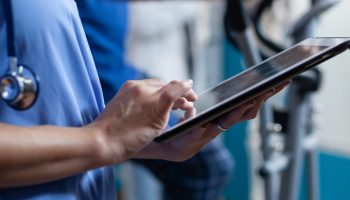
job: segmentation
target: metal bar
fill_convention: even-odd
[[[301,181],[302,169],[304,157],[304,152],[302,141],[305,134],[305,123],[308,119],[307,118],[307,105],[303,96],[299,91],[299,83],[293,82],[290,87],[290,89],[288,97],[290,106],[289,109],[290,114],[288,122],[288,128],[287,130],[285,152],[290,158],[289,164],[286,169],[282,174],[280,197],[279,199],[288,200],[297,200],[298,198]]]

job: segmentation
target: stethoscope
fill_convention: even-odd
[[[9,72],[6,74],[0,77],[0,91],[1,99],[5,101],[7,105],[17,110],[25,110],[30,108],[35,102],[38,96],[39,90],[39,84],[38,79],[34,72],[28,67],[17,62],[17,51],[16,46],[14,25],[13,18],[13,13],[11,0],[1,0],[4,13],[4,18],[7,25],[7,50],[10,62]]]

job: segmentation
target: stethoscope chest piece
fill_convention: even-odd
[[[38,79],[33,71],[29,67],[17,63],[17,53],[15,31],[13,15],[12,6],[11,0],[1,0],[4,15],[4,19],[6,23],[7,37],[7,53],[9,57],[9,61],[10,69],[8,73],[0,77],[0,98],[6,102],[9,106],[17,110],[25,110],[29,108],[34,104],[38,97],[39,89]]]
[[[33,71],[29,68],[23,65],[18,65],[15,71],[13,71],[1,77],[0,82],[0,95],[3,100],[11,107],[17,110],[24,110],[30,108],[35,102],[37,98],[39,91],[39,87],[38,80]]]

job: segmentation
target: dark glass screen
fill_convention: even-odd
[[[216,105],[221,102],[227,101],[231,98],[233,98],[240,93],[252,87],[256,84],[261,82],[285,70],[303,60],[327,48],[329,46],[306,46],[297,46],[283,53],[278,56],[268,60],[250,69],[245,71],[217,86],[201,94],[195,104],[197,111],[197,115],[199,115],[206,110]]]
[[[194,106],[197,110],[197,115],[178,124],[166,130],[161,136],[156,139],[157,142],[167,141],[176,136],[186,132],[191,128],[214,118],[213,113],[218,114],[225,111],[226,109],[220,106],[228,102],[242,102],[233,100],[237,100],[245,94],[251,94],[252,91],[266,82],[267,83],[279,76],[291,71],[293,74],[300,71],[293,71],[298,67],[308,67],[310,61],[316,64],[329,58],[332,57],[348,48],[350,42],[350,38],[332,38],[322,37],[320,38],[310,38],[267,60],[258,65],[254,66],[249,69],[244,71],[212,88],[207,90],[200,95]],[[211,115],[205,115],[206,113],[214,110]],[[318,57],[317,61],[312,59],[316,57]],[[231,106],[225,108],[227,109],[233,108]]]

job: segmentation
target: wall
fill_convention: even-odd
[[[350,73],[350,56],[349,52],[346,52],[341,55],[323,64],[321,68],[323,72],[324,78],[322,89],[315,99],[321,106],[321,113],[317,114],[318,122],[318,131],[320,138],[320,144],[322,148],[333,151],[350,155],[350,108],[349,104],[350,94],[350,80],[348,76]],[[350,14],[349,10],[350,6],[350,1],[341,1],[339,4],[322,17],[320,19],[315,36],[350,36],[350,23],[349,25],[346,20],[350,18]]]

